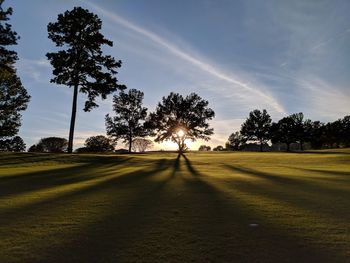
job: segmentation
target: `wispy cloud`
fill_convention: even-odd
[[[220,80],[226,81],[242,91],[248,92],[245,99],[249,100],[253,97],[257,97],[264,101],[268,105],[269,105],[275,110],[280,113],[285,113],[283,106],[273,97],[267,94],[267,91],[262,91],[257,88],[252,86],[247,83],[242,81],[239,79],[232,76],[213,66],[212,67],[212,63],[208,63],[203,59],[196,57],[176,46],[169,41],[162,37],[136,24],[131,22],[120,16],[114,12],[113,13],[98,6],[89,2],[84,2],[86,3],[104,16],[108,18],[112,21],[121,25],[147,38],[162,47],[166,49],[174,55],[179,58],[187,62],[201,70]],[[244,95],[240,94],[241,98]],[[230,91],[232,92],[232,88]]]

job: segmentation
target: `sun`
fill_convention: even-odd
[[[183,137],[185,134],[185,132],[181,129],[179,129],[176,133],[179,137]]]

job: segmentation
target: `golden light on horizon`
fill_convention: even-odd
[[[180,128],[177,132],[177,134],[179,137],[183,137],[185,134],[185,132],[181,129]]]

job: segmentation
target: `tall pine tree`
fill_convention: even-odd
[[[113,42],[105,38],[100,32],[102,25],[102,21],[94,14],[80,7],[76,7],[72,10],[58,15],[57,22],[49,23],[48,28],[49,38],[59,47],[65,48],[57,52],[47,53],[47,56],[54,69],[53,72],[54,77],[50,82],[73,87],[73,99],[68,148],[68,153],[72,152],[78,92],[87,94],[87,99],[85,103],[84,111],[89,111],[98,106],[95,100],[99,95],[103,100],[112,92],[125,89],[125,85],[118,85],[116,76],[118,67],[121,67],[121,62],[108,55],[103,55],[101,47],[104,45],[112,46]]]
[[[26,90],[23,86],[20,79],[16,74],[15,63],[18,58],[17,53],[13,50],[9,50],[7,46],[16,45],[19,38],[16,32],[13,31],[10,24],[8,23],[9,17],[13,12],[12,8],[3,9],[3,0],[0,0],[0,143],[2,146],[0,150],[9,149],[7,150],[12,150],[12,142],[16,141],[14,138],[18,132],[21,125],[21,116],[20,112],[26,109],[30,98]]]

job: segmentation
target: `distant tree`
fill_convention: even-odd
[[[62,153],[67,151],[68,142],[65,138],[55,137],[46,137],[48,138],[43,138],[40,140],[36,146],[35,151],[39,152],[39,150],[42,150],[42,152],[59,153]],[[29,149],[32,150],[34,149]]]
[[[85,142],[85,150],[89,152],[110,152],[114,151],[115,143],[114,141],[107,137],[102,135],[98,135],[96,136],[92,136],[86,139]]]
[[[242,150],[247,141],[245,137],[240,134],[240,132],[233,132],[229,137],[227,142],[226,145],[226,149],[229,150],[236,150],[234,151]]]
[[[34,144],[33,145],[29,147],[28,152],[44,152],[44,150],[42,146],[43,145]]]
[[[220,145],[215,147],[214,146],[213,151],[224,151],[225,150],[223,146]]]
[[[179,152],[184,152],[187,148],[185,141],[188,140],[194,141],[197,139],[201,139],[208,141],[213,133],[213,129],[209,127],[208,121],[214,118],[215,114],[213,110],[208,107],[208,101],[202,99],[199,95],[192,93],[185,97],[177,93],[172,92],[167,97],[163,97],[161,102],[158,105],[155,112],[150,114],[147,124],[147,126],[152,128],[156,137],[154,141],[159,142],[170,140],[177,144]]]
[[[242,124],[240,134],[248,141],[258,141],[260,144],[260,151],[263,151],[263,146],[270,138],[270,134],[269,134],[271,123],[271,118],[270,116],[265,109],[261,112],[261,111],[257,109],[251,112],[250,112],[249,116],[246,121]]]
[[[117,84],[117,79],[115,76],[119,67],[121,67],[121,60],[117,61],[112,57],[103,55],[101,47],[104,45],[112,46],[113,42],[107,39],[100,33],[102,25],[102,21],[94,14],[80,7],[74,7],[74,9],[58,15],[57,22],[48,24],[48,37],[55,43],[57,47],[66,47],[66,49],[55,52],[47,53],[47,57],[54,69],[53,72],[54,77],[51,82],[68,86],[74,89],[68,148],[68,152],[71,153],[73,148],[73,142],[76,113],[78,91],[87,94],[88,99],[85,103],[84,111],[89,111],[98,106],[95,100],[99,95],[103,100],[111,93],[119,89],[124,90],[125,86]]]
[[[325,146],[329,148],[334,148],[332,147],[339,148],[341,145],[343,140],[342,139],[342,129],[343,127],[341,119],[339,119],[333,122],[330,122],[325,125],[325,138],[326,136]]]
[[[342,134],[343,142],[345,147],[350,147],[350,115],[346,115],[348,116],[343,116],[345,117],[341,120],[342,124]]]
[[[320,149],[325,145],[327,140],[326,137],[326,129],[325,124],[319,121],[313,121],[315,122],[311,122],[310,129],[310,138],[311,148],[316,149]]]
[[[149,139],[143,138],[136,138],[132,140],[132,149],[135,153],[136,151],[140,152],[145,152],[145,151],[153,146],[153,142]]]
[[[276,123],[272,123],[270,130],[270,135],[272,144],[279,143],[285,143],[287,146],[287,151],[290,151],[290,145],[295,142],[296,142],[295,125],[293,118],[289,116],[283,118]]]
[[[210,151],[211,149],[211,147],[206,145],[201,145],[198,150],[199,151]]]
[[[25,151],[26,147],[26,146],[23,140],[20,136],[15,136],[12,138],[0,141],[0,151],[18,152],[22,152]]]
[[[76,153],[91,153],[90,149],[86,147],[80,147],[76,149],[73,151]]]
[[[290,115],[290,117],[293,121],[293,131],[296,141],[299,142],[300,148],[300,150],[303,150],[303,146],[304,142],[309,141],[311,125],[311,121],[309,120],[304,120],[304,116],[302,112],[298,113],[297,113]]]
[[[113,98],[113,109],[116,115],[114,117],[110,117],[108,113],[105,118],[107,134],[117,140],[122,139],[124,143],[128,143],[129,152],[133,151],[132,150],[132,142],[134,138],[139,137],[144,137],[148,135],[148,131],[144,125],[144,121],[147,116],[147,108],[142,106],[144,95],[144,93],[136,89],[132,89],[127,92],[129,93],[121,92],[117,97],[116,94]]]
[[[16,73],[15,63],[18,58],[16,52],[12,50],[8,50],[7,46],[13,45],[17,44],[18,37],[16,32],[12,31],[11,25],[6,22],[12,14],[12,7],[4,10],[2,6],[4,1],[0,0],[0,143],[3,147],[9,149],[13,147],[13,143],[18,142],[18,137],[14,137],[18,132],[21,125],[21,116],[20,112],[25,110],[30,99],[30,97],[25,89]]]

